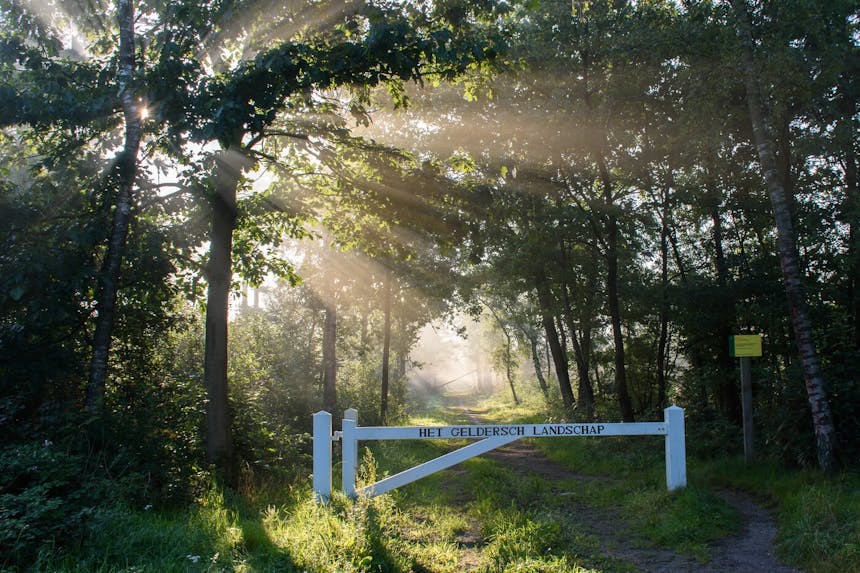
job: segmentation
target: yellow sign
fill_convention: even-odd
[[[761,335],[734,335],[729,337],[730,351],[731,356],[736,357],[757,357],[762,356],[762,342]]]

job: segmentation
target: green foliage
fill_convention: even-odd
[[[64,539],[69,544],[81,539],[93,518],[103,507],[112,503],[141,486],[143,475],[136,473],[126,473],[123,469],[130,459],[125,456],[118,456],[107,463],[96,463],[83,454],[73,453],[46,439],[41,443],[6,445],[0,451],[0,525],[0,567],[33,560],[40,552],[51,548],[52,541]]]

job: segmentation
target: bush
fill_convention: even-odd
[[[46,441],[41,444],[23,444],[7,447],[0,451],[0,544],[0,564],[6,566],[28,561],[41,551],[54,546],[55,541],[61,538],[67,543],[81,539],[87,522],[96,512],[98,507],[110,503],[139,483],[139,475],[133,474],[117,480],[110,480],[88,468],[88,461],[84,456],[66,452]]]

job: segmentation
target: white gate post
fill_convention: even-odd
[[[355,496],[356,473],[358,465],[358,441],[356,437],[356,432],[358,413],[356,409],[350,408],[345,410],[342,422],[342,490],[344,494],[351,497]]]
[[[313,488],[315,499],[319,502],[326,502],[330,499],[331,489],[332,438],[332,419],[331,414],[325,411],[320,411],[313,415]]]
[[[676,406],[671,406],[664,409],[664,419],[667,429],[665,445],[666,475],[667,489],[670,491],[687,486],[686,473],[686,463],[684,417],[683,409]]]

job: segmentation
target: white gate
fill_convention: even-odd
[[[664,409],[664,422],[622,423],[579,423],[437,426],[363,427],[357,425],[358,412],[354,409],[345,410],[341,432],[332,432],[332,418],[330,413],[322,411],[313,415],[313,489],[318,500],[327,501],[331,491],[332,441],[342,440],[342,492],[349,496],[363,495],[376,496],[521,438],[550,437],[575,437],[665,435],[666,484],[669,491],[686,486],[686,466],[684,420],[683,409],[672,406]],[[464,438],[481,440],[357,490],[355,484],[358,461],[358,442],[364,440],[445,439],[443,438]]]

